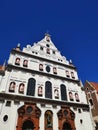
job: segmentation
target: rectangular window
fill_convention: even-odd
[[[71,76],[74,80],[75,78],[73,71],[72,73],[71,71]]]
[[[44,47],[40,46],[40,50],[43,50],[43,48]]]
[[[55,54],[55,51],[53,51],[53,54]]]
[[[79,107],[78,112],[79,113],[81,113],[81,109]]]
[[[11,101],[6,101],[6,106],[9,107],[11,106]]]

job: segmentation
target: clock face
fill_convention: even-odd
[[[34,109],[30,106],[28,106],[27,109],[27,113],[31,113],[33,110]]]
[[[46,71],[49,72],[50,72],[50,66],[47,65],[46,67]]]

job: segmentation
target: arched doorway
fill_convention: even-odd
[[[59,130],[76,130],[75,125],[75,113],[71,110],[69,106],[61,106],[61,108],[58,112],[57,114],[58,118],[58,124],[59,122],[58,126],[59,124]]]
[[[25,105],[21,106],[18,110],[18,116],[16,130],[38,130],[39,128],[39,119],[41,114],[41,110],[37,107],[35,103],[25,103]]]
[[[61,130],[72,130],[71,125],[70,124],[65,122],[63,125],[63,129]]]
[[[24,122],[22,128],[22,130],[34,130],[34,125],[32,121],[28,120]]]

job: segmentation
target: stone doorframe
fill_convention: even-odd
[[[35,103],[25,103],[25,105],[24,105],[18,109],[18,116],[16,130],[22,130],[22,127],[24,122],[29,120],[30,121],[34,124],[34,130],[39,130],[40,126],[39,128],[39,118],[41,114],[41,112],[39,108],[37,107]]]
[[[61,108],[57,114],[58,116],[58,124],[59,128],[57,129],[62,130],[63,130],[63,127],[64,123],[68,123],[71,127],[71,130],[76,130],[75,125],[75,120],[74,122],[75,117],[75,113],[69,108],[71,107],[65,106],[61,106]]]

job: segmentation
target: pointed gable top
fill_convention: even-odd
[[[52,43],[51,36],[47,33],[45,33],[45,37],[41,40],[36,43],[33,43],[33,46],[29,45],[27,45],[24,49],[23,47],[23,52],[28,53],[33,55],[37,55],[37,56],[52,60],[54,61],[63,63],[69,65],[69,61],[66,60],[66,57],[62,56],[60,52],[56,47],[53,42]]]

